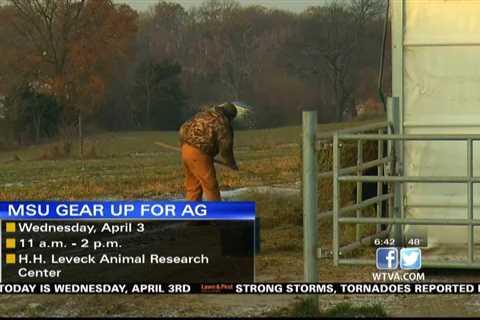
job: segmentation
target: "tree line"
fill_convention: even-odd
[[[319,110],[319,121],[341,121],[354,110],[356,105],[377,97],[378,58],[380,53],[385,12],[385,0],[338,0],[297,13],[258,6],[241,6],[236,0],[205,0],[189,10],[174,2],[159,1],[146,12],[138,12],[125,4],[117,4],[110,0],[5,0],[0,6],[0,133],[6,139],[23,144],[74,131],[82,141],[85,128],[95,127],[113,130],[175,130],[203,104],[237,100],[253,105],[256,126],[260,128],[299,124],[302,108],[313,108]]]

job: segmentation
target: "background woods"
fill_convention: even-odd
[[[256,127],[274,127],[300,123],[300,110],[305,107],[318,109],[321,122],[341,121],[356,115],[357,106],[378,106],[376,83],[385,12],[385,2],[380,0],[355,0],[331,1],[322,6],[308,8],[302,14],[256,6],[245,7],[232,0],[207,0],[188,10],[176,3],[160,1],[145,12],[137,12],[127,5],[105,0],[7,0],[0,3],[0,143],[28,144],[71,131],[82,141],[84,129],[130,130],[135,129],[174,130],[203,103],[231,100],[241,100],[255,107]]]

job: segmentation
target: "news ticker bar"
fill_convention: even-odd
[[[84,284],[57,284],[53,283],[31,284],[11,283],[7,284],[0,284],[0,294],[129,294],[311,294],[325,295],[346,294],[476,294],[480,293],[480,283],[205,283],[201,284],[197,283],[173,283],[151,284],[147,283],[117,284],[112,283]]]
[[[255,202],[195,202],[173,201],[22,201],[6,202],[0,202],[0,220],[19,220],[76,219],[118,219],[122,220],[131,219],[184,220],[255,220]]]

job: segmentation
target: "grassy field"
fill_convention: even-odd
[[[86,199],[109,198],[124,199],[167,198],[182,191],[182,175],[179,154],[156,146],[154,141],[160,141],[176,145],[178,140],[176,132],[127,132],[99,134],[88,138],[86,143],[87,159],[83,160],[73,157],[51,160],[49,156],[56,147],[61,149],[61,142],[29,147],[24,149],[0,153],[0,199],[6,200],[23,199]],[[297,143],[300,136],[300,128],[291,128],[239,132],[237,141],[236,152],[242,171],[236,172],[219,167],[219,173],[222,189],[230,189],[242,186],[285,183],[296,179],[298,164],[298,148],[282,147],[282,144]],[[78,150],[74,144],[73,150]]]
[[[103,198],[124,199],[163,199],[182,192],[182,175],[179,154],[174,151],[166,150],[154,144],[157,140],[178,146],[178,137],[176,132],[146,132],[105,133],[87,137],[85,145],[86,159],[82,160],[74,156],[62,157],[63,143],[58,141],[0,153],[0,200],[29,199],[33,200],[58,199],[99,199]],[[301,127],[286,127],[275,129],[238,131],[236,135],[236,154],[242,170],[238,172],[219,167],[219,178],[222,190],[232,189],[245,186],[289,184],[299,180]],[[327,132],[339,127],[351,126],[352,122],[338,125],[332,124],[319,126],[319,132]],[[71,154],[77,154],[78,147],[74,143]]]
[[[86,148],[87,157],[83,160],[62,154],[62,141],[57,141],[0,153],[0,200],[81,199],[160,199],[181,198],[183,178],[178,154],[154,145],[155,140],[177,145],[177,134],[173,132],[124,132],[98,134],[87,137]],[[367,316],[398,315],[422,316],[477,315],[480,310],[476,296],[428,295],[346,295],[321,295],[321,310],[317,312],[304,303],[300,296],[279,295],[245,296],[222,295],[156,296],[131,295],[113,296],[104,295],[74,296],[70,295],[40,296],[0,295],[0,314],[8,316],[226,316],[328,316],[363,315]],[[301,127],[288,127],[268,130],[239,131],[236,135],[236,152],[241,170],[236,172],[218,167],[219,177],[222,190],[253,186],[298,186],[301,174]],[[303,248],[302,205],[300,195],[283,196],[272,194],[249,193],[241,196],[243,200],[256,201],[257,211],[262,223],[261,233],[262,249],[256,260],[256,281],[303,281]],[[371,266],[347,266],[333,267],[331,259],[320,259],[319,274],[322,282],[372,282],[371,273],[376,269]],[[327,209],[331,204],[331,179],[322,179],[319,183],[319,204],[321,209]],[[332,223],[327,219],[319,224],[319,245],[324,248],[330,248],[332,236]],[[430,281],[469,282],[473,276],[461,274],[457,276],[440,274],[428,277]],[[319,134],[342,127],[350,127],[365,122],[319,125]],[[319,153],[319,165],[328,171],[331,155],[325,150]],[[342,238],[352,237],[354,228],[344,228]],[[352,187],[343,188],[344,201],[348,201]],[[355,160],[347,153],[347,158],[341,160],[345,166]],[[78,147],[73,145],[74,155]]]
[[[4,200],[143,199],[166,199],[182,197],[183,177],[178,153],[160,148],[153,143],[159,140],[177,146],[177,134],[173,132],[124,132],[120,133],[103,133],[88,137],[86,143],[87,158],[83,160],[70,156],[65,157],[61,154],[62,142],[58,141],[0,153],[0,201]],[[295,297],[235,297],[187,296],[176,299],[161,296],[117,297],[113,301],[108,297],[74,296],[1,296],[0,301],[0,312],[4,315],[32,315],[81,316],[110,315],[114,316],[207,315],[267,315],[290,304],[295,305]],[[241,170],[237,172],[219,167],[218,172],[222,190],[251,186],[299,185],[301,173],[301,127],[287,127],[278,129],[238,131],[236,135],[236,153]],[[257,214],[262,218],[262,251],[256,261],[257,281],[299,281],[303,280],[302,237],[302,208],[300,196],[283,196],[251,193],[242,196],[242,200],[257,201]],[[334,269],[328,261],[328,267],[323,264],[321,273],[323,281],[348,281],[354,273],[373,269],[366,267]],[[331,238],[331,224],[327,221],[320,226],[320,243],[329,245]],[[352,126],[359,123],[319,125],[319,133],[325,133],[341,127]],[[329,203],[329,199],[320,198],[326,207]],[[333,307],[335,303],[329,302],[324,307]],[[360,281],[369,279],[356,276],[356,280]],[[73,145],[72,149],[76,152],[77,146]]]

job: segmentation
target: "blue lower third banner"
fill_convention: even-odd
[[[33,201],[33,202],[21,201],[17,202],[0,202],[0,219],[4,220],[25,219],[146,219],[172,219],[189,220],[193,219],[232,220],[251,220],[255,219],[255,202],[187,202],[165,201],[156,202],[152,201]]]
[[[181,283],[254,282],[255,233],[255,204],[251,202],[142,202],[138,201],[100,202],[61,201],[23,202],[0,202],[1,242],[1,283],[159,283],[172,282]]]

